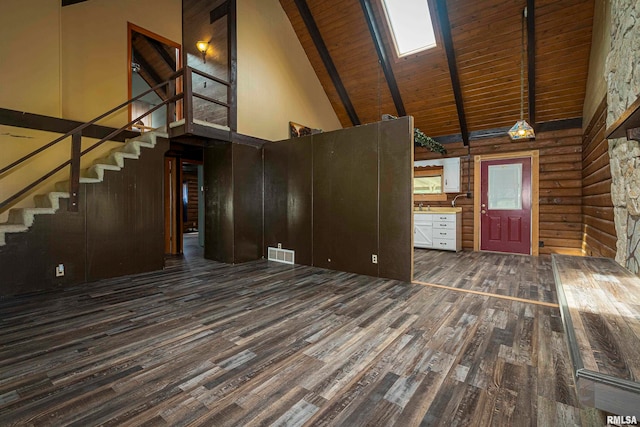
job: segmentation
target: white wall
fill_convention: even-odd
[[[288,122],[292,121],[309,127],[322,129],[326,131],[338,129],[342,127],[287,17],[278,0],[237,0],[238,68],[238,132],[244,134],[269,140],[279,140],[288,138]]]
[[[0,86],[0,108],[4,108],[57,117],[61,116],[60,93],[60,16],[61,2],[57,0],[2,0],[0,15],[0,75],[2,79]]]
[[[92,0],[62,8],[62,91],[63,117],[80,121],[87,121],[127,100],[128,94],[127,21],[180,44],[182,36],[182,9],[181,0]],[[127,122],[127,109],[122,113],[100,123],[119,127]]]

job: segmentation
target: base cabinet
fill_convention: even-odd
[[[422,248],[458,251],[462,249],[461,239],[462,233],[462,226],[461,213],[426,213],[414,213],[414,247]]]

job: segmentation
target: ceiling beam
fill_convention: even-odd
[[[140,52],[133,46],[133,52],[135,60],[140,66],[141,69],[139,74],[146,82],[151,88],[155,86],[163,81],[157,73],[153,68],[144,58]],[[166,92],[163,88],[158,88],[155,92],[163,101],[168,99],[168,96]],[[145,73],[152,81],[148,81],[144,76]]]
[[[534,129],[534,131],[537,131],[536,118],[536,89],[535,85],[536,79],[535,64],[536,66],[535,53],[535,0],[527,0],[527,34],[528,76],[528,105],[529,121]]]
[[[368,27],[370,31],[378,57],[384,73],[398,116],[407,116],[406,111],[401,96],[386,49],[378,26],[375,17],[370,0],[359,0],[364,13]]]
[[[330,77],[337,91],[343,105],[351,121],[354,126],[362,124],[349,97],[335,65],[323,40],[317,25],[305,0],[294,0],[294,1],[301,16],[319,54]]]
[[[452,37],[451,32],[451,28],[446,4],[446,0],[437,0],[437,7],[436,5],[438,19],[440,26],[444,46],[448,63],[449,72],[453,90],[462,138],[465,146],[469,145],[469,132],[467,126],[462,94]]]
[[[212,24],[223,17],[227,16],[229,12],[229,1],[224,1],[224,2],[210,11],[210,24]]]
[[[156,40],[149,37],[144,37],[147,41],[152,47],[162,58],[168,65],[173,71],[177,71],[175,58],[172,58],[170,54],[167,52],[162,43]]]

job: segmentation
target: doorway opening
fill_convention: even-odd
[[[538,256],[539,222],[539,151],[520,152],[492,155],[478,155],[474,157],[474,192],[477,196],[474,200],[474,251],[485,251],[531,255]]]
[[[128,95],[130,99],[169,79],[171,75],[182,66],[181,46],[177,43],[131,23],[128,24]],[[166,86],[154,91],[129,105],[129,120],[133,120],[169,98]],[[134,124],[132,130],[143,132],[158,128],[166,129],[166,106],[163,106]],[[179,119],[181,106],[179,102],[176,109]]]
[[[201,250],[204,246],[204,196],[202,147],[198,147],[172,142],[171,148],[165,155],[164,193],[165,213],[165,255],[178,255],[189,252],[189,255],[198,254],[201,258],[203,254]]]

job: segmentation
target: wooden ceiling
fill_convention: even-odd
[[[390,38],[379,0],[279,0],[283,7],[343,126],[347,127],[377,121],[386,113],[398,115],[398,97],[407,114],[415,117],[415,126],[431,136],[460,141],[466,130],[472,137],[500,132],[513,125],[520,115],[520,79],[522,19],[524,8],[528,5],[529,15],[525,43],[533,38],[535,48],[525,66],[525,119],[529,121],[528,106],[535,106],[532,116],[538,126],[552,128],[580,125],[586,86],[595,0],[431,0],[439,47],[398,60]],[[367,10],[371,11],[374,29],[378,29],[381,55],[377,52],[375,32],[370,30],[367,21]],[[449,62],[446,47],[447,41],[451,47]],[[393,87],[397,87],[396,102],[392,96]],[[529,82],[529,64],[534,68]],[[529,99],[529,86],[535,96]],[[391,73],[383,71],[387,63]]]
[[[141,66],[138,73],[149,86],[153,87],[169,79],[172,74],[176,71],[176,49],[152,38],[132,30],[132,38],[131,42],[132,50],[132,59]],[[168,99],[165,88],[161,88],[156,91],[159,97],[164,100]]]

